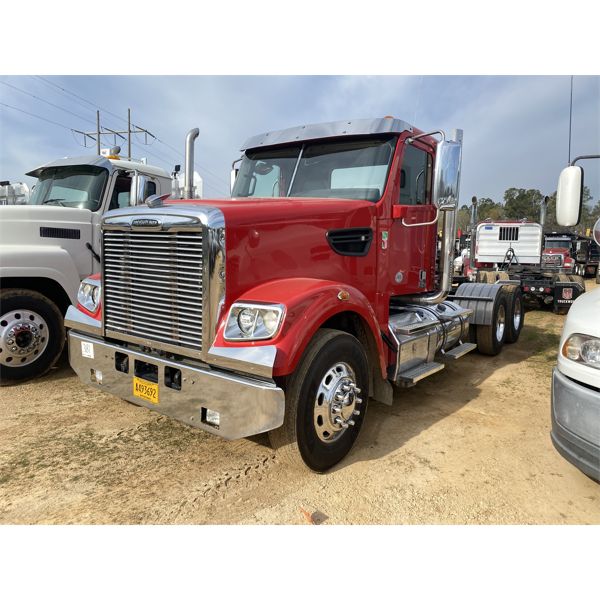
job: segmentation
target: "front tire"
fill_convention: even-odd
[[[2,385],[23,381],[43,375],[55,364],[60,356],[65,344],[65,332],[62,314],[53,302],[38,292],[26,289],[7,289],[0,291],[0,381]]]
[[[283,426],[268,433],[271,443],[285,462],[295,466],[305,465],[315,472],[325,472],[339,462],[348,454],[357,438],[365,416],[368,401],[369,389],[368,361],[363,348],[358,339],[348,333],[329,329],[322,329],[317,332],[307,348],[298,366],[285,384],[286,410]]]

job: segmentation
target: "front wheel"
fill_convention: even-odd
[[[66,341],[62,315],[54,302],[37,292],[25,289],[7,289],[0,291],[0,383],[4,384],[27,380],[44,374],[57,362]]]
[[[321,329],[315,335],[294,373],[290,376],[285,386],[286,411],[283,426],[268,433],[271,443],[286,462],[295,465],[305,465],[317,473],[326,471],[342,460],[349,452],[357,438],[365,416],[369,392],[368,362],[363,348],[358,339],[347,333],[335,330]]]

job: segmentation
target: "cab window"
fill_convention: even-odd
[[[432,159],[430,154],[412,145],[406,145],[404,149],[404,153],[401,167],[399,203],[409,205],[421,205],[426,204],[431,201],[432,169]]]

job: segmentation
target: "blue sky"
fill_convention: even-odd
[[[0,102],[55,122],[50,123],[0,105],[0,179],[33,182],[24,172],[60,156],[75,156],[96,151],[81,147],[81,136],[75,136],[68,129],[95,130],[95,105],[101,107],[101,124],[112,129],[125,127],[127,111],[131,107],[133,124],[150,129],[161,141],[145,147],[139,135],[132,153],[170,171],[175,163],[183,163],[184,136],[192,126],[201,128],[196,147],[196,160],[204,180],[204,197],[227,196],[230,162],[239,156],[239,145],[252,134],[312,122],[390,115],[398,116],[424,130],[464,128],[464,148],[460,203],[467,203],[472,195],[500,200],[507,187],[537,188],[548,195],[554,191],[560,169],[567,164],[568,142],[569,76],[152,76],[43,76],[43,80],[35,76],[2,76],[0,80],[10,85],[0,85]],[[600,152],[600,76],[578,76],[574,78],[572,156]],[[598,163],[587,162],[585,179],[596,201],[600,196],[600,169]]]

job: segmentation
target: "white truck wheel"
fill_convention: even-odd
[[[7,289],[0,291],[0,383],[3,385],[37,377],[46,373],[57,361],[63,349],[65,341],[65,333],[62,315],[55,303],[36,291],[24,289]]]

